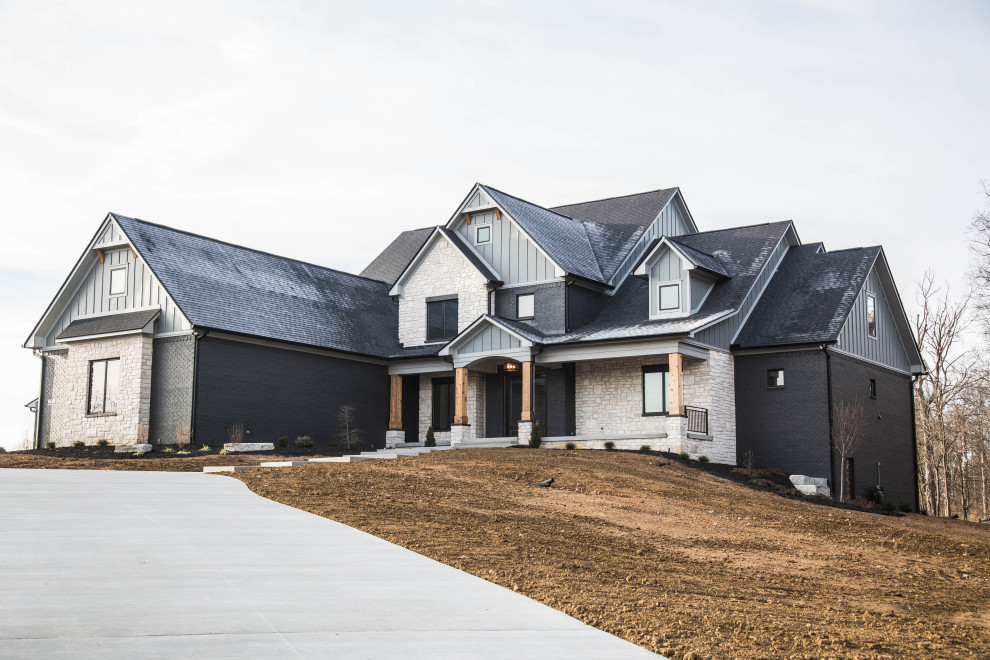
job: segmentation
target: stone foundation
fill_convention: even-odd
[[[386,432],[385,448],[393,448],[400,444],[405,442],[405,434],[404,430],[399,430],[391,429]]]
[[[532,422],[528,421],[518,421],[518,427],[517,438],[520,445],[528,445],[531,436],[532,428]]]

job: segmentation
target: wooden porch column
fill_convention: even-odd
[[[670,353],[669,358],[670,392],[669,415],[683,415],[684,411],[682,389],[682,355],[678,353]]]
[[[521,421],[532,421],[533,380],[533,361],[525,361],[520,364],[522,364],[522,396]]]
[[[462,367],[455,370],[455,410],[453,423],[456,425],[467,425],[469,422],[467,412],[468,367]]]
[[[402,430],[402,375],[390,375],[390,410],[388,430]]]

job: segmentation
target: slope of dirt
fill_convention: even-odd
[[[492,449],[433,453],[419,458],[253,470],[234,474],[262,496],[351,525],[529,596],[602,629],[674,658],[990,658],[990,526],[918,516],[891,517],[819,506],[752,489],[676,462],[660,468],[655,457],[593,451],[536,451]],[[534,482],[553,476],[556,481],[550,489],[533,487]]]
[[[219,455],[215,450],[201,451],[195,446],[188,449],[189,454],[168,453],[157,450],[141,455],[115,454],[113,447],[88,446],[83,448],[62,447],[51,450],[34,450],[0,453],[0,468],[58,469],[122,470],[169,471],[202,471],[203,466],[220,465],[256,465],[263,461],[275,461],[299,456],[308,457],[324,456],[329,454],[306,452],[295,452],[284,449],[274,452],[259,452]]]

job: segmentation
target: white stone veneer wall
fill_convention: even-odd
[[[58,425],[52,424],[53,429],[61,427],[61,437],[48,437],[58,445],[64,446],[80,439],[92,445],[101,439],[108,439],[112,445],[146,442],[150,415],[151,379],[153,340],[151,335],[135,334],[122,337],[71,343],[65,358],[65,368],[59,370],[57,379],[52,388],[53,396],[58,402],[61,419]],[[119,395],[116,415],[87,415],[90,361],[108,358],[120,358]]]
[[[484,373],[469,371],[468,376],[468,386],[467,409],[469,426],[462,438],[480,438],[485,436],[486,421],[485,412],[486,381]],[[452,370],[449,374],[437,373],[421,375],[420,380],[419,405],[419,437],[415,439],[407,439],[408,442],[419,441],[424,441],[428,429],[432,422],[432,397],[433,389],[432,382],[434,378],[452,378],[454,374]],[[436,442],[448,442],[451,438],[450,431],[434,431]]]
[[[458,295],[458,332],[462,331],[471,323],[488,311],[488,293],[486,280],[466,258],[445,239],[441,238],[433,247],[407,281],[399,302],[399,342],[406,346],[414,346],[426,343],[426,297]]]
[[[695,458],[700,455],[705,455],[713,462],[736,465],[736,442],[734,376],[734,363],[731,355],[720,351],[710,350],[708,360],[685,360],[683,380],[684,403],[688,406],[694,406],[707,409],[709,416],[709,434],[714,439],[705,440],[686,437],[681,448]]]

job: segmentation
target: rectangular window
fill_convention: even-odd
[[[872,338],[877,338],[877,324],[875,304],[875,296],[872,294],[867,294],[867,314],[868,336]]]
[[[659,286],[659,311],[678,310],[680,307],[679,284],[667,284]]]
[[[432,412],[432,424],[434,431],[449,431],[453,422],[455,406],[455,384],[453,378],[441,378],[432,380],[433,391]]]
[[[869,391],[871,399],[877,399],[877,385],[875,379],[869,379]]]
[[[476,228],[475,244],[486,244],[491,242],[491,225],[479,225]]]
[[[109,284],[109,296],[126,295],[126,279],[127,267],[121,267],[119,268],[110,269]]]
[[[535,313],[535,298],[534,294],[521,294],[516,296],[517,308],[517,319],[526,319],[533,318]]]
[[[667,413],[669,409],[669,365],[648,365],[643,367],[643,415],[655,415]]]
[[[113,359],[97,360],[90,362],[90,371],[87,414],[115,414],[117,409],[119,386],[119,379],[120,361],[118,357]]]
[[[767,373],[767,386],[770,388],[784,388],[784,369],[769,369]]]
[[[427,341],[433,341],[451,339],[457,335],[458,327],[458,303],[457,298],[427,302]]]

